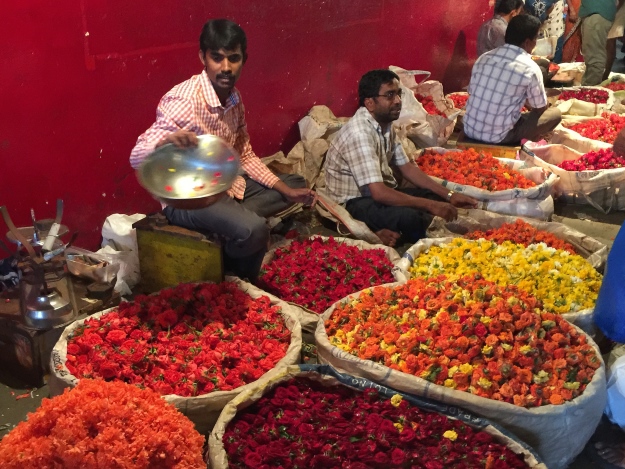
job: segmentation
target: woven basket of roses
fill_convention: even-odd
[[[256,387],[238,396],[225,407],[209,438],[209,461],[212,469],[268,467],[299,468],[320,467],[339,467],[349,469],[426,467],[432,469],[471,467],[498,468],[546,468],[531,448],[507,431],[485,419],[453,406],[441,405],[433,401],[404,394],[366,380],[340,373],[329,366],[301,365],[284,368],[279,376],[259,382]]]
[[[303,240],[293,240],[271,250],[264,257],[259,280],[259,284],[264,290],[297,307],[300,321],[303,330],[314,333],[321,313],[337,300],[368,287],[405,279],[402,272],[395,268],[400,259],[399,254],[393,248],[383,245],[374,245],[361,240],[338,237],[313,236]]]
[[[394,284],[368,289],[336,303],[323,315],[315,336],[319,362],[331,365],[341,371],[413,395],[432,399],[444,405],[457,406],[496,422],[532,446],[549,468],[562,469],[582,450],[601,418],[606,401],[605,367],[598,349],[590,337],[560,316],[540,309],[540,301],[515,286],[499,286],[474,274],[450,281],[443,276],[411,279],[406,284]]]
[[[224,283],[181,284],[149,296],[139,295],[134,300],[76,322],[66,328],[52,351],[50,389],[52,395],[59,394],[65,387],[74,387],[81,379],[100,378],[111,381],[121,381],[152,389],[193,421],[200,432],[209,432],[224,405],[262,376],[269,375],[281,367],[299,362],[302,340],[298,314],[293,306],[276,298],[269,298],[263,291],[234,277],[228,277]]]

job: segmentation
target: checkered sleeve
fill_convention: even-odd
[[[137,169],[145,158],[154,151],[156,144],[166,136],[171,133],[181,130],[189,130],[197,133],[199,129],[194,122],[194,116],[192,103],[187,99],[176,96],[165,95],[161,100],[157,108],[155,123],[145,132],[138,138],[137,142],[130,155],[130,163],[133,168]]]
[[[269,169],[254,152],[251,146],[244,115],[244,109],[242,104],[239,104],[240,108],[238,110],[240,113],[239,127],[237,133],[237,138],[234,147],[239,152],[241,159],[241,165],[243,169],[250,178],[271,189],[280,179],[275,175]]]
[[[409,159],[400,141],[395,133],[394,143],[393,156],[391,163],[397,166],[401,166],[409,163]]]
[[[541,108],[546,107],[548,103],[542,77],[542,73],[536,64],[536,71],[532,69],[533,72],[530,78],[530,83],[527,90],[527,99],[530,105],[534,108]]]
[[[344,151],[343,156],[347,164],[358,187],[362,187],[372,183],[383,182],[383,177],[380,169],[379,160],[376,155],[375,143],[371,134],[366,132],[357,132],[352,135],[352,140],[348,148]]]

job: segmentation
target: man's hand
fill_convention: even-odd
[[[428,208],[428,210],[431,214],[442,218],[447,221],[452,221],[456,219],[458,214],[456,208],[452,204],[444,202],[432,201]]]
[[[155,148],[158,148],[166,144],[171,143],[180,148],[190,148],[197,147],[198,143],[197,135],[193,132],[185,130],[180,130],[169,134],[162,139],[156,144]]]
[[[291,188],[288,188],[282,191],[282,193],[287,200],[292,203],[301,203],[305,205],[312,205],[316,198],[316,193],[312,189],[304,188],[299,188],[295,189]]]
[[[449,202],[455,207],[462,208],[476,208],[478,205],[478,200],[463,194],[454,191]]]
[[[621,156],[625,156],[625,130],[621,130],[618,134],[614,142],[613,146],[613,150],[617,155]]]

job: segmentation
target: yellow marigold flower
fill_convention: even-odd
[[[482,347],[482,352],[484,355],[488,355],[492,352],[493,348],[492,346],[486,345]]]
[[[512,350],[513,346],[509,344],[505,343],[500,343],[501,347],[506,351],[508,351]]]
[[[540,370],[537,374],[533,375],[533,382],[537,384],[541,384],[547,382],[549,379],[549,373],[545,372],[544,370]]]
[[[391,362],[395,364],[398,364],[400,360],[401,356],[401,354],[400,353],[396,353],[391,356]]]
[[[572,390],[576,390],[579,388],[580,384],[580,382],[565,382],[562,386],[566,389]]]
[[[402,432],[404,427],[403,426],[401,423],[398,422],[393,424],[396,429],[397,427],[397,429],[400,433]]]
[[[524,345],[519,348],[520,353],[524,354],[524,355],[528,353],[532,350],[532,347],[528,345]]]
[[[444,386],[450,388],[455,388],[456,386],[456,384],[454,380],[452,379],[446,379],[444,382]]]
[[[403,399],[402,395],[396,394],[392,396],[390,400],[391,404],[395,407],[398,407],[401,403]]]
[[[492,386],[492,382],[487,379],[483,377],[481,377],[478,381],[478,385],[483,388],[486,389],[490,388]]]
[[[453,430],[449,430],[444,432],[443,437],[448,439],[452,441],[454,441],[458,438],[458,434]]]
[[[452,366],[452,367],[448,369],[448,377],[451,378],[452,378],[455,373],[458,372],[459,367],[457,366]]]
[[[461,364],[459,367],[459,370],[463,373],[467,374],[471,374],[472,373],[474,368],[473,365],[466,363],[465,364]]]
[[[491,318],[487,316],[482,316],[480,319],[480,321],[484,324],[488,325],[491,321]]]

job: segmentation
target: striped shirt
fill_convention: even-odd
[[[326,184],[328,195],[338,203],[344,203],[351,199],[364,196],[372,196],[367,185],[372,183],[381,182],[392,188],[398,186],[389,164],[401,166],[409,162],[405,152],[390,124],[385,132],[365,107],[361,107],[349,121],[338,132],[330,145],[326,158],[325,171]]]
[[[130,165],[136,169],[147,156],[154,151],[156,144],[168,134],[181,130],[192,131],[198,135],[211,134],[221,137],[240,153],[242,168],[249,177],[270,189],[279,180],[256,155],[251,148],[245,120],[245,113],[240,94],[235,87],[229,97],[226,106],[222,106],[218,97],[205,71],[203,72],[176,86],[161,99],[156,112],[156,122],[143,134],[139,137],[130,157]],[[245,180],[239,175],[228,192],[229,196],[243,200],[245,189]]]
[[[542,71],[525,50],[515,45],[506,44],[484,54],[478,58],[473,67],[468,91],[470,95],[467,104],[464,119],[464,132],[469,138],[491,143],[500,143],[521,117],[521,109],[526,101],[534,108],[541,108],[547,106],[547,98],[543,83]]]

